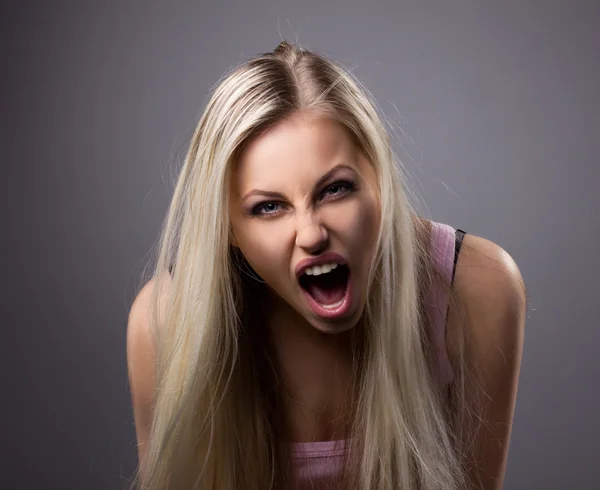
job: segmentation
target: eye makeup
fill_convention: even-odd
[[[356,191],[358,187],[355,181],[351,179],[338,179],[325,187],[322,191],[318,193],[318,200],[326,202],[331,202],[339,200]],[[286,205],[284,202],[277,200],[265,200],[250,206],[246,213],[251,216],[262,217],[271,217],[279,214]]]

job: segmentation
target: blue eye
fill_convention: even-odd
[[[275,202],[269,201],[267,202],[263,202],[258,204],[252,208],[252,215],[269,215],[277,213],[279,210],[279,204]]]
[[[339,184],[335,184],[331,186],[325,192],[329,194],[332,195],[339,193],[343,188],[340,184]]]
[[[321,197],[331,197],[336,198],[344,195],[355,190],[356,186],[354,182],[348,181],[339,181],[332,184],[325,189]]]
[[[319,195],[319,200],[334,201],[340,199],[356,190],[358,186],[352,181],[340,180],[326,187]],[[258,203],[250,209],[249,214],[253,216],[264,217],[270,217],[278,215],[287,205],[278,201],[264,201],[259,203]]]

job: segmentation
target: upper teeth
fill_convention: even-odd
[[[333,269],[337,268],[338,264],[336,263],[330,263],[328,264],[318,265],[305,269],[304,273],[307,275],[319,275],[331,272]]]

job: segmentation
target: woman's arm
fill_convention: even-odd
[[[139,293],[132,305],[129,316],[127,330],[127,362],[138,448],[138,456],[140,471],[142,471],[151,428],[153,400],[155,387],[155,352],[150,327],[149,307],[153,286],[153,281],[149,281]]]
[[[465,318],[461,318],[458,311],[449,310],[448,327],[449,333],[465,321],[469,346],[467,350],[468,364],[478,366],[479,381],[485,391],[481,427],[475,444],[476,452],[473,456],[477,462],[470,476],[483,490],[497,490],[502,488],[507,458],[515,405],[522,352],[526,311],[526,297],[524,284],[517,265],[507,252],[489,240],[465,234],[457,265],[454,286],[459,304],[464,308]],[[450,341],[448,348],[453,349]]]

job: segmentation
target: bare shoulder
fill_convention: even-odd
[[[136,363],[142,361],[149,355],[153,355],[154,350],[150,328],[151,320],[151,311],[150,309],[154,286],[154,280],[150,280],[140,291],[133,302],[129,314],[127,328],[127,346],[128,362],[136,361]],[[135,367],[130,365],[129,367]]]
[[[457,263],[453,288],[459,301],[464,307],[468,316],[480,321],[474,322],[469,322],[471,333],[476,335],[479,329],[488,334],[492,333],[489,329],[518,329],[522,327],[521,322],[514,321],[524,314],[526,302],[526,295],[524,283],[521,273],[514,259],[500,245],[481,237],[465,234]]]
[[[482,483],[484,489],[498,489],[502,487],[514,412],[522,353],[526,310],[526,291],[519,268],[511,256],[500,246],[487,239],[467,234],[464,238],[457,264],[453,288],[458,302],[462,306],[465,316],[461,317],[457,310],[450,308],[447,327],[450,339],[456,329],[464,328],[469,344],[466,354],[472,366],[477,366],[477,372],[486,395],[487,402],[481,417],[484,427],[476,445],[480,452],[474,456],[478,463],[475,478]],[[451,340],[448,344],[449,353],[453,347]]]
[[[128,358],[130,355],[135,358],[140,357],[140,360],[150,360],[154,361],[154,342],[151,327],[151,321],[152,309],[156,284],[154,279],[151,279],[140,291],[133,302],[129,314],[127,332],[127,342]],[[164,306],[164,300],[170,286],[169,279],[164,283],[159,300],[159,304]],[[164,318],[164,311],[159,311],[159,324]]]
[[[136,297],[130,310],[127,328],[127,363],[129,380],[138,447],[138,455],[141,464],[145,454],[146,447],[150,432],[155,386],[155,349],[153,337],[151,331],[151,304],[155,282],[151,279],[142,289]]]
[[[458,304],[462,306],[465,316],[461,317],[458,311],[450,309],[447,326],[450,339],[454,329],[461,328],[468,329],[467,335],[471,344],[470,355],[475,356],[474,361],[488,372],[496,372],[500,369],[508,369],[506,363],[510,358],[516,361],[520,359],[526,307],[526,294],[523,279],[519,269],[513,258],[502,247],[487,239],[467,234],[464,237],[457,263],[453,287]],[[449,342],[448,349],[454,348]]]
[[[152,279],[145,284],[143,288],[139,291],[132,304],[129,314],[129,325],[133,319],[135,324],[139,324],[139,321],[143,321],[148,318],[148,309],[153,291],[154,287],[154,280]]]

